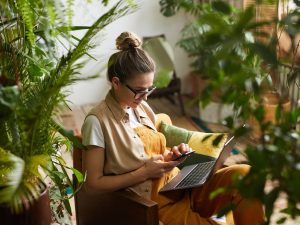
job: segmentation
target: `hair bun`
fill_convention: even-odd
[[[122,50],[123,51],[127,50],[131,48],[139,48],[141,46],[142,42],[139,37],[135,34],[130,32],[124,32],[120,34],[116,40],[116,46],[118,50]]]

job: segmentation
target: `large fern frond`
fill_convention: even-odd
[[[31,2],[27,0],[18,0],[17,3],[18,7],[20,10],[21,15],[25,24],[26,30],[26,35],[28,39],[31,46],[35,46],[35,36],[33,32],[35,17],[35,16],[32,10],[33,7],[31,6]]]

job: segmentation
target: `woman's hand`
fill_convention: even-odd
[[[192,149],[188,146],[190,145],[182,143],[177,146],[172,147],[171,151],[166,151],[166,153],[164,155],[165,161],[169,161],[173,160],[178,157],[185,153],[190,152]]]
[[[170,171],[180,163],[177,161],[167,161],[169,162],[164,161],[164,157],[161,155],[157,155],[152,157],[148,160],[146,162],[142,168],[144,170],[145,178],[148,179],[153,178],[157,178],[162,177],[165,173]]]

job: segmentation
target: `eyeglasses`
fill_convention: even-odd
[[[139,91],[134,89],[129,86],[130,85],[125,84],[126,87],[135,94],[134,97],[136,99],[138,99],[144,97],[145,95],[148,96],[157,88],[155,86],[148,88],[148,90],[143,91]]]

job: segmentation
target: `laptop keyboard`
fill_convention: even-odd
[[[210,162],[200,163],[175,187],[177,188],[186,187],[191,186],[198,183],[202,180],[206,178],[209,174],[209,173],[215,162],[216,161],[208,161]]]

